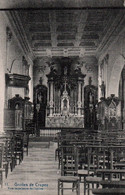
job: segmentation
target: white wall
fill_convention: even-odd
[[[3,132],[3,128],[4,124],[3,125],[4,117],[4,110],[5,94],[5,75],[6,59],[6,32],[5,34],[6,25],[5,25],[3,16],[1,12],[0,13],[0,133]]]
[[[3,132],[4,130],[4,108],[7,108],[8,99],[9,99],[15,96],[15,94],[19,94],[20,96],[24,98],[25,96],[25,92],[24,88],[21,88],[7,87],[5,83],[5,73],[9,73],[13,61],[14,61],[11,73],[24,74],[24,67],[22,64],[22,56],[25,56],[26,59],[30,65],[30,69],[29,73],[31,77],[31,80],[29,86],[29,95],[31,102],[33,98],[33,89],[32,82],[33,84],[32,69],[33,63],[31,59],[27,56],[26,55],[20,45],[18,40],[17,39],[16,34],[9,21],[4,11],[3,11],[1,12],[0,13],[0,132]],[[6,27],[9,27],[12,32],[12,39],[11,41],[7,43],[6,38]]]
[[[104,75],[105,79],[104,81],[106,85],[106,89],[107,93],[106,95],[107,97],[114,93],[118,98],[119,84],[120,78],[122,69],[123,69],[125,63],[125,59],[122,57],[125,56],[125,29],[123,29],[123,30],[119,35],[115,36],[114,35],[114,39],[109,46],[105,52],[102,51],[102,53],[99,58],[99,63],[100,65],[102,61],[107,54],[109,55],[109,58],[107,67],[107,71],[104,72],[105,76]],[[100,80],[99,73],[98,75],[98,79]]]

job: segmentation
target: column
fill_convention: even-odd
[[[99,61],[98,70],[98,101],[100,101],[101,95],[101,88],[100,88],[102,80],[101,77],[101,72],[100,67],[100,63]]]
[[[0,36],[1,34],[0,39],[0,132],[1,134],[4,130],[4,112],[5,96],[6,96],[5,91],[5,78],[6,62],[6,35],[4,21],[5,21],[3,15],[2,11],[0,14]]]
[[[84,84],[82,82],[82,109],[84,109]],[[84,111],[82,111],[82,115],[84,115]]]
[[[109,54],[107,54],[104,59],[104,67],[105,73],[104,71],[105,77],[105,97],[107,97],[108,83],[107,82],[108,70],[109,58]]]
[[[123,89],[122,96],[124,104],[123,109],[123,130],[125,127],[125,69],[123,69],[122,74],[122,83],[123,81],[122,86],[122,91]]]
[[[48,81],[48,85],[47,96],[47,107],[49,105],[50,97],[50,83]]]
[[[54,104],[53,100],[54,92],[53,86],[54,88],[53,81],[51,81],[50,84],[50,103],[49,101],[50,107],[50,116],[54,115],[53,114],[53,102]]]
[[[81,91],[82,83],[79,79],[78,84],[78,114],[80,117],[81,113],[81,103],[82,105],[81,98]]]

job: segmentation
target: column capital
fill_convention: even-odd
[[[81,108],[81,104],[82,106],[81,101],[79,101],[77,102],[78,108]]]
[[[54,102],[51,100],[50,99],[49,105],[52,109],[53,107]]]

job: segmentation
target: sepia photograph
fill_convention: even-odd
[[[125,195],[125,0],[0,0],[0,194],[5,195],[114,195]]]

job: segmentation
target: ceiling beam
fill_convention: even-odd
[[[76,38],[74,44],[75,47],[77,47],[81,44],[80,43],[82,36],[86,23],[86,22],[88,15],[87,11],[83,10],[85,11],[81,10],[80,14],[78,16],[78,25],[77,29]]]
[[[57,39],[56,26],[56,14],[55,10],[51,10],[53,11],[50,11],[49,16],[50,24],[51,38],[52,47],[56,47],[57,45]]]
[[[49,50],[48,46],[46,49],[45,47],[39,50],[34,50],[34,53],[36,57],[45,56],[61,56],[65,57],[72,56],[77,56],[81,57],[89,55],[95,55],[96,50],[91,48],[91,50],[86,49],[86,50],[82,48],[84,47],[78,47],[68,48],[68,47],[64,49],[63,47],[58,47],[50,48]]]

